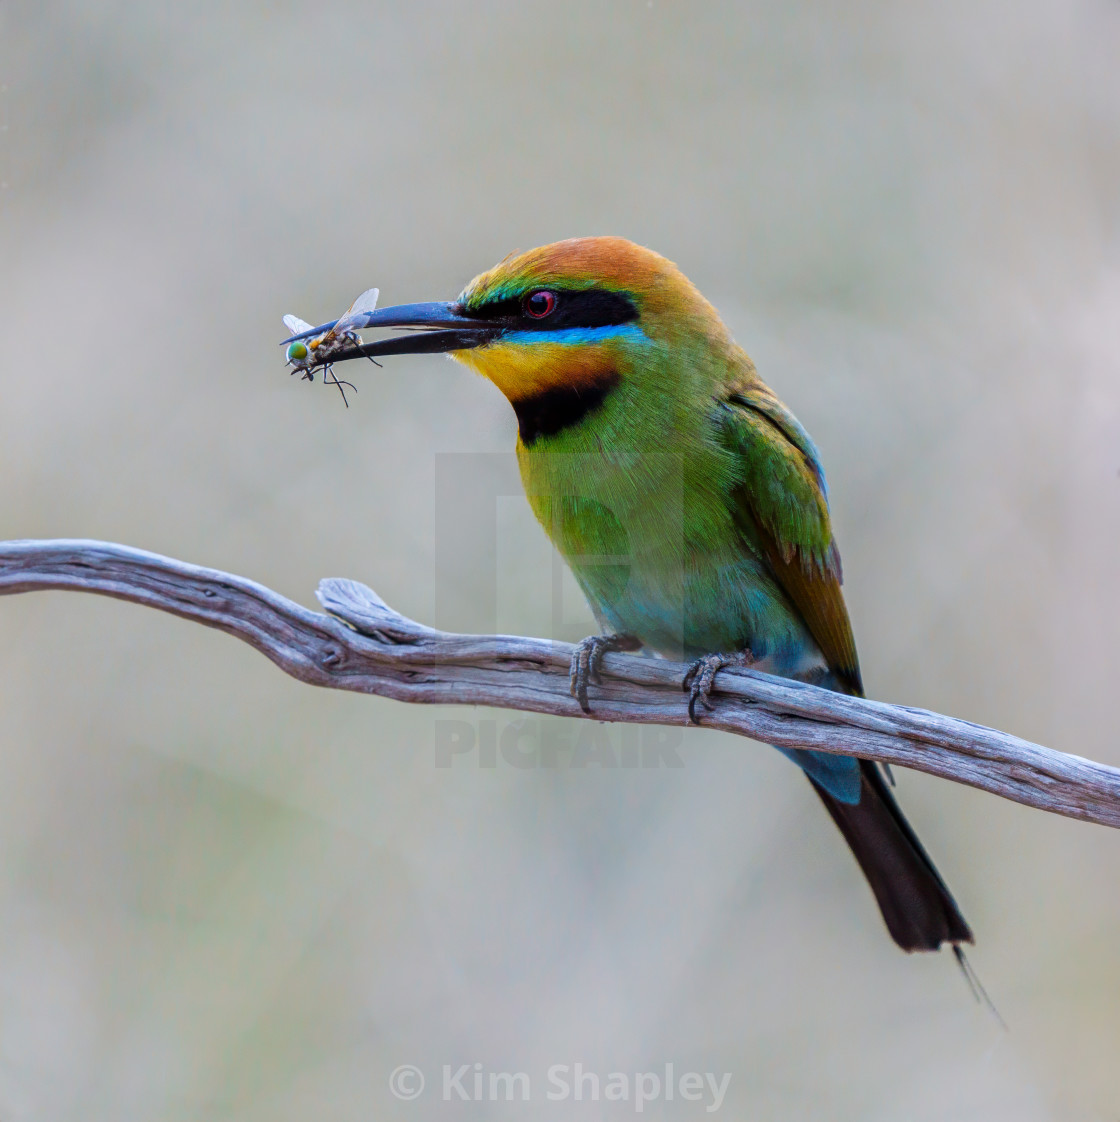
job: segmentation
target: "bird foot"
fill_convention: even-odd
[[[695,708],[698,702],[709,712],[714,708],[710,700],[710,693],[718,671],[729,666],[751,666],[757,659],[748,649],[731,654],[714,653],[701,657],[692,664],[682,680],[682,690],[689,693],[688,713],[691,723],[700,724]]]
[[[609,651],[632,651],[640,648],[641,642],[632,635],[596,635],[585,638],[575,646],[570,665],[570,693],[579,703],[584,713],[591,713],[587,693],[589,683],[601,684],[601,666],[604,655]]]

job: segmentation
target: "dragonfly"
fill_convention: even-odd
[[[300,371],[304,380],[314,381],[314,368],[323,366],[325,383],[337,386],[347,407],[348,403],[345,392],[347,386],[357,392],[352,383],[338,379],[333,370],[332,357],[362,342],[356,330],[375,311],[379,293],[378,288],[371,288],[359,295],[342,317],[320,334],[314,335],[316,328],[291,313],[283,317],[283,322],[293,336],[304,336],[290,341],[286,351],[287,364],[293,367],[293,372]],[[375,365],[379,365],[371,356],[367,356]]]

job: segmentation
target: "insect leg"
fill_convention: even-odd
[[[348,409],[348,400],[347,400],[344,387],[348,386],[356,393],[356,387],[350,382],[343,380],[339,380],[333,370],[333,364],[329,364],[324,367],[324,383],[334,385],[338,388],[345,405]],[[327,377],[328,372],[330,376],[329,381]]]

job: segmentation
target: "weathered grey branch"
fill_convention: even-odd
[[[409,702],[479,704],[574,717],[584,716],[568,691],[569,644],[511,636],[472,636],[440,632],[400,616],[364,585],[340,578],[321,581],[317,595],[329,616],[307,609],[248,579],[116,544],[77,540],[0,542],[0,594],[65,589],[102,594],[153,607],[224,631],[254,646],[287,673],[308,684],[375,694]],[[703,724],[773,744],[849,754],[920,770],[982,789],[1032,807],[1111,826],[1120,826],[1120,770],[1049,749],[1002,732],[923,710],[848,697],[750,670],[725,670],[719,675],[713,697],[715,708]],[[660,660],[609,653],[603,664],[603,684],[592,694],[593,720],[684,725],[688,717],[680,683],[684,666]]]

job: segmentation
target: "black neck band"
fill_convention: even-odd
[[[518,422],[520,439],[527,446],[531,446],[542,436],[551,436],[579,423],[591,413],[600,407],[607,396],[620,380],[618,373],[612,370],[603,374],[593,382],[577,387],[559,387],[550,389],[512,403]]]

